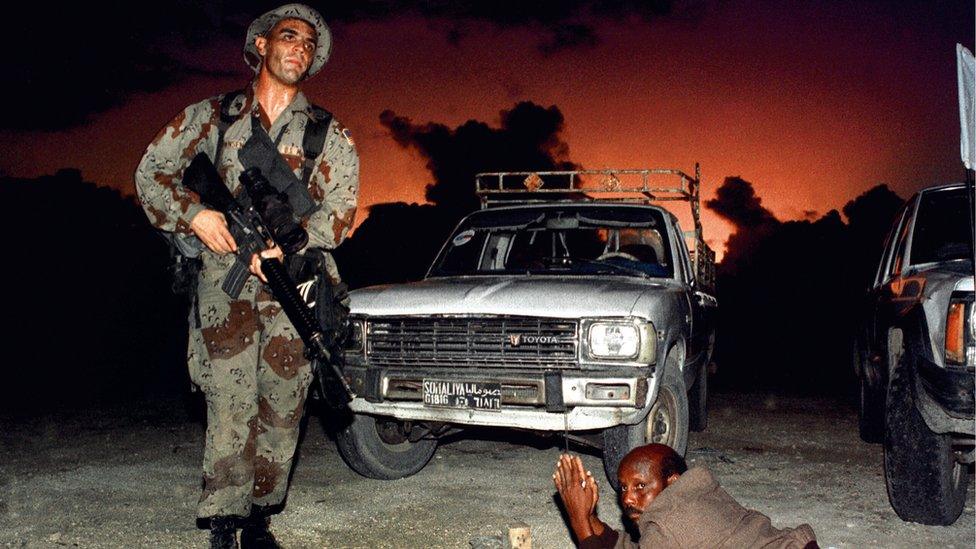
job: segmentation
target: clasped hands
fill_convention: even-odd
[[[585,470],[579,457],[563,454],[559,459],[553,478],[554,484],[564,504],[571,526],[579,541],[593,535],[601,535],[605,526],[596,516],[596,508],[599,498],[598,486],[590,471]]]
[[[217,210],[204,209],[194,216],[190,223],[190,228],[203,243],[208,248],[219,255],[223,255],[233,252],[237,252],[237,245],[229,230],[225,215]],[[261,258],[283,260],[283,252],[276,244],[258,254],[253,254],[250,261],[249,270],[263,282],[268,282],[261,268]]]

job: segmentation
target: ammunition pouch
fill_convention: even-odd
[[[190,316],[191,327],[200,328],[201,324],[198,308],[197,296],[199,275],[203,267],[203,261],[200,255],[204,245],[196,237],[166,232],[159,232],[170,245],[169,248],[171,261],[167,269],[170,273],[171,289],[174,295],[181,296],[187,299],[190,309]]]
[[[197,286],[197,279],[202,266],[202,260],[200,256],[205,246],[194,236],[176,233],[159,231],[159,233],[169,245],[171,260],[168,270],[171,277],[171,289],[175,295],[187,296],[193,301],[195,297]]]
[[[163,233],[164,238],[168,240],[172,246],[180,255],[186,258],[194,259],[199,258],[206,246],[196,236],[182,233]]]
[[[187,296],[194,300],[196,295],[199,274],[202,269],[202,260],[198,258],[189,258],[178,255],[170,267],[172,279],[172,290],[174,294]]]

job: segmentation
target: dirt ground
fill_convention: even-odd
[[[182,402],[159,402],[126,409],[51,414],[40,417],[0,417],[0,547],[206,547],[206,532],[195,528],[193,517],[198,492],[203,426],[190,418]],[[294,474],[288,509],[272,525],[285,547],[469,547],[478,537],[498,535],[508,524],[519,521],[529,524],[535,548],[572,547],[567,529],[554,502],[550,476],[562,444],[557,440],[529,436],[478,432],[476,438],[455,437],[443,444],[427,468],[411,478],[389,482],[363,479],[345,466],[318,421],[309,421]],[[811,523],[823,547],[974,547],[976,540],[972,484],[963,516],[951,527],[929,527],[900,521],[888,505],[883,479],[881,447],[858,440],[855,410],[826,400],[740,395],[714,396],[709,430],[691,435],[688,457],[691,465],[708,465],[726,489],[744,505],[766,512],[777,527]],[[603,481],[600,515],[610,525],[620,527],[620,509]],[[603,471],[597,453],[575,446],[593,472]]]

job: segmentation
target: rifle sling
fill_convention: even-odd
[[[302,144],[303,156],[304,156],[300,180],[306,192],[318,158],[323,150],[328,131],[333,115],[328,111],[312,104],[313,117],[310,117],[305,127]],[[241,89],[225,93],[219,103],[219,115],[216,122],[218,134],[214,165],[219,167],[221,158],[225,133],[230,126],[239,118],[241,113],[232,114],[231,110],[236,100],[245,92]],[[293,209],[301,215],[296,205],[292,204]],[[259,122],[256,126],[264,130]],[[277,141],[273,150],[277,151]],[[278,135],[279,141],[283,132]],[[276,182],[272,179],[272,185]]]
[[[302,218],[312,214],[316,208],[308,192],[308,186],[318,158],[322,153],[330,124],[333,117],[329,111],[315,105],[311,106],[313,114],[306,123],[302,141],[303,159],[300,179],[294,176],[292,171],[278,151],[278,143],[283,135],[284,129],[273,142],[256,118],[252,120],[252,140],[255,132],[265,134],[259,138],[268,150],[256,155],[253,165],[248,165],[239,152],[239,157],[245,169],[257,166],[280,192],[285,192],[294,211]],[[217,121],[218,139],[214,164],[219,166],[222,150],[225,131],[239,118],[241,113],[232,114],[231,109],[236,100],[243,94],[245,90],[237,90],[225,94],[220,101],[219,117]],[[279,159],[281,163],[275,171],[291,172],[292,177],[271,177],[270,163],[278,164]],[[296,179],[302,184],[289,191],[288,189],[294,185]]]
[[[214,166],[219,166],[222,155],[223,142],[226,131],[236,120],[236,116],[230,114],[230,109],[235,100],[243,93],[243,89],[227,93],[223,96],[220,102],[219,118],[217,122],[218,134],[218,138],[214,162]]]
[[[316,160],[322,152],[332,118],[332,114],[324,109],[313,106],[314,118],[310,119],[305,129],[302,146],[304,155],[304,160],[302,168],[302,180],[306,187],[307,187],[316,164]]]
[[[257,167],[273,186],[288,197],[288,201],[297,216],[303,218],[309,215],[317,207],[312,199],[307,187],[295,175],[291,168],[281,155],[276,145],[255,116],[251,121],[252,127],[251,136],[244,144],[238,153],[238,157],[245,171]]]

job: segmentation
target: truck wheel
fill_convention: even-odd
[[[689,431],[698,432],[704,431],[707,427],[708,413],[707,394],[708,396],[708,364],[702,366],[697,378],[688,394],[689,420]]]
[[[415,442],[410,442],[401,422],[392,419],[380,418],[362,414],[356,414],[352,422],[344,429],[338,432],[336,436],[338,450],[343,459],[354,471],[368,478],[387,480],[392,480],[410,476],[418,472],[429,462],[437,447],[437,439],[422,439]]]
[[[887,393],[884,444],[884,463],[886,483],[890,502],[897,515],[904,520],[931,525],[950,525],[960,516],[965,502],[970,473],[967,466],[957,461],[953,452],[950,435],[934,433],[927,426],[916,407],[914,400],[913,374],[910,362],[910,352],[905,352],[892,374]]]
[[[683,456],[686,452],[688,433],[688,404],[687,391],[676,359],[669,357],[666,362],[657,397],[644,420],[634,425],[620,425],[606,429],[603,434],[604,441],[603,458],[604,469],[610,483],[616,491],[619,487],[617,472],[620,462],[627,453],[636,447],[655,442],[669,445],[679,454]]]

